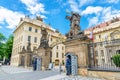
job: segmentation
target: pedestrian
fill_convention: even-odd
[[[61,64],[60,62],[59,65],[59,67],[60,75],[62,70]]]
[[[71,75],[71,61],[69,57],[67,57],[66,62],[66,75]]]

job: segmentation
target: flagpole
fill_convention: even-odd
[[[95,59],[94,48],[94,34],[93,36],[94,32],[93,34],[94,28],[93,26],[92,29],[92,41],[93,49],[92,47],[93,51],[93,66],[95,66]]]
[[[94,27],[92,27],[91,35],[92,43],[91,41],[92,45],[92,55],[93,53],[92,58],[93,61],[92,62],[93,66],[95,66],[95,61],[94,48],[94,39],[93,35]]]

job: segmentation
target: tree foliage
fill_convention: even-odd
[[[2,59],[4,55],[3,51],[4,47],[3,49],[5,43],[4,42],[6,38],[5,37],[1,32],[0,34],[0,59]]]
[[[120,54],[115,54],[112,58],[114,63],[117,67],[120,67]]]
[[[4,55],[6,59],[10,59],[12,51],[13,43],[13,35],[10,35],[6,42],[5,47],[5,55]]]
[[[10,35],[8,39],[6,39],[4,35],[1,33],[0,34],[0,59],[4,59],[2,58],[6,57],[4,58],[10,60],[11,55],[12,51],[13,41],[13,35]]]

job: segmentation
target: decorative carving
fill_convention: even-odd
[[[41,16],[36,16],[37,21],[38,20],[43,21],[43,18],[39,17]]]
[[[25,47],[26,46],[23,46],[22,51],[22,52],[26,52]]]

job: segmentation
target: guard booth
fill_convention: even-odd
[[[37,60],[37,64],[36,68],[37,66],[36,70],[39,71],[40,71],[42,66],[41,67],[42,62],[41,64],[42,60],[42,59],[38,57]]]
[[[71,62],[71,75],[76,76],[74,75],[78,75],[78,59],[77,55],[76,55],[72,53],[66,53],[65,57],[66,56],[67,58],[68,56]]]
[[[40,71],[42,68],[42,64],[41,66],[42,62],[42,59],[40,57],[36,56],[34,56],[33,59],[33,69],[36,71]]]

